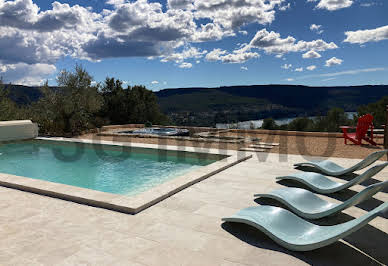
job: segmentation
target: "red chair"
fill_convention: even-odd
[[[354,127],[344,126],[339,127],[342,129],[344,138],[345,144],[347,144],[347,140],[349,140],[355,144],[357,145],[361,145],[362,144],[362,140],[364,140],[369,143],[376,146],[376,142],[374,142],[373,137],[373,128],[374,130],[373,121],[373,116],[369,114],[366,114],[358,119],[358,121],[355,133],[350,133],[349,134],[348,129],[354,129]],[[367,133],[370,128],[371,132],[370,137],[369,137]]]

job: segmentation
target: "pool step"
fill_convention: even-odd
[[[265,149],[271,149],[275,146],[263,145],[259,145],[253,144],[248,147],[252,148]]]
[[[271,143],[259,142],[255,144],[262,145],[275,146],[279,146],[279,143]]]
[[[254,152],[266,152],[269,150],[265,149],[249,148],[240,148],[239,151],[243,151]]]

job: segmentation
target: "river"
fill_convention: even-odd
[[[261,128],[261,127],[263,123],[263,119],[259,120],[257,120],[245,121],[236,123],[224,124],[216,124],[216,128],[221,129],[256,129]],[[282,125],[290,123],[292,121],[298,117],[293,117],[291,118],[287,118],[275,119],[276,124],[278,125]],[[357,112],[345,112],[349,119],[353,117],[353,115],[357,115]],[[308,117],[312,119],[316,117]]]

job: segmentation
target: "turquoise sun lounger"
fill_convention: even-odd
[[[388,163],[384,163],[373,167],[369,169],[362,174],[357,177],[346,183],[340,183],[333,181],[322,174],[310,172],[301,172],[293,174],[286,176],[277,177],[276,180],[291,180],[299,182],[307,186],[314,191],[323,194],[328,194],[337,192],[363,182],[368,179],[372,177],[385,168],[388,164]]]
[[[278,201],[285,205],[296,214],[307,219],[318,219],[335,214],[343,210],[360,203],[368,199],[388,186],[388,181],[385,181],[369,186],[341,204],[328,202],[315,194],[307,190],[299,188],[283,188],[275,190],[267,194],[256,194],[255,197],[266,198],[270,198]]]
[[[340,166],[335,163],[328,160],[323,161],[311,162],[307,162],[294,164],[295,167],[304,166],[308,166],[313,167],[317,169],[321,172],[327,175],[334,176],[339,176],[357,171],[365,168],[369,166],[381,158],[386,154],[388,153],[388,150],[381,150],[383,151],[378,151],[373,153],[369,155],[363,160],[355,165],[351,167],[346,169]]]
[[[381,213],[388,210],[388,202],[381,205],[363,216],[345,223],[332,226],[321,226],[313,224],[301,218],[289,211],[278,207],[268,206],[261,206],[251,207],[241,210],[236,214],[228,218],[221,219],[226,222],[242,223],[247,224],[256,228],[263,232],[278,244],[290,250],[299,251],[307,251],[317,249],[333,243],[351,234],[367,224]]]

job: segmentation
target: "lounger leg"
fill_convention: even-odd
[[[372,145],[377,146],[377,143],[374,141],[372,141],[374,140],[369,138],[365,138],[363,139]]]

